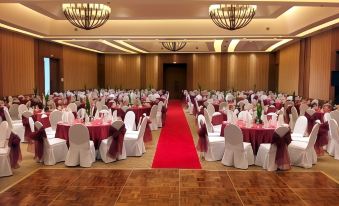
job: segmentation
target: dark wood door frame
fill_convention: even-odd
[[[162,77],[163,83],[163,88],[169,90],[171,89],[167,88],[167,78],[166,74],[168,71],[166,70],[171,70],[171,66],[173,70],[173,68],[180,69],[181,71],[180,75],[182,75],[184,72],[184,76],[180,76],[183,77],[181,82],[179,77],[177,78],[179,78],[178,84],[177,86],[175,84],[174,87],[179,87],[178,88],[174,88],[175,91],[178,92],[177,96],[176,94],[170,95],[170,97],[182,98],[181,97],[181,95],[179,93],[181,90],[187,88],[187,64],[185,63],[164,63],[163,66],[162,71],[163,69],[163,79]],[[182,86],[180,82],[184,83]]]

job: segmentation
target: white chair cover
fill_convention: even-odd
[[[332,118],[329,122],[329,127],[330,131],[329,140],[327,148],[327,153],[328,151],[329,155],[334,156],[335,159],[339,160],[339,128],[337,122],[333,119]]]
[[[130,131],[125,133],[124,142],[126,150],[126,155],[129,156],[142,156],[142,154],[146,152],[145,146],[143,141],[143,137],[145,132],[147,121],[148,120],[147,117],[144,117],[142,121],[141,125],[138,131],[136,132]]]
[[[6,148],[8,143],[9,135],[10,137],[10,132],[11,132],[8,126],[8,125],[7,121],[4,121],[0,123],[0,148]]]
[[[95,150],[93,141],[90,141],[90,139],[89,132],[87,127],[81,124],[77,124],[72,126],[71,126],[69,130],[69,145],[70,145],[66,158],[65,165],[68,166],[75,166],[79,165],[82,167],[91,167],[92,163],[95,162]]]
[[[156,117],[157,121],[157,125],[160,129],[162,126],[162,109],[164,105],[165,104],[161,101],[160,101],[157,106],[157,112]]]
[[[150,124],[150,128],[152,131],[157,130],[158,130],[157,117],[156,119],[157,111],[157,105],[153,105],[151,109],[149,118],[151,122]]]
[[[222,159],[225,149],[225,138],[221,136],[220,137],[220,133],[207,133],[207,137],[208,143],[207,141],[208,147],[207,145],[208,150],[207,151],[204,155],[204,159],[207,161],[217,161]],[[198,118],[198,125],[200,130],[201,125],[200,122],[207,124],[203,115],[199,115]]]
[[[319,129],[319,123],[315,124],[312,130],[307,142],[301,141],[292,141],[288,147],[290,159],[291,159],[291,165],[299,166],[302,167],[307,168],[311,168],[313,164],[316,164],[317,160],[317,155],[315,151],[314,147]]]
[[[13,175],[10,163],[9,155],[10,149],[7,145],[5,148],[0,148],[0,177],[7,176]]]
[[[64,112],[63,112],[62,116],[62,120],[64,123],[73,124],[75,119],[74,114],[70,111],[66,111]]]
[[[67,109],[71,111],[72,112],[77,112],[77,105],[74,103],[70,103],[69,105],[68,103]]]
[[[26,105],[24,104],[20,104],[18,107],[18,119],[22,119],[22,114],[26,111],[28,111],[28,109]]]
[[[297,120],[292,134],[291,135],[292,140],[295,141],[301,140],[303,139],[307,129],[308,123],[307,118],[304,116],[299,116]]]
[[[19,136],[22,142],[24,141],[24,133],[25,129],[22,123],[22,120],[21,120],[18,122],[13,122],[11,116],[10,116],[8,111],[6,110],[8,109],[4,109],[4,111],[5,117],[9,127],[12,131],[13,132]]]
[[[65,161],[68,150],[67,143],[66,145],[66,140],[58,138],[51,138],[53,139],[48,138],[44,138],[44,146],[43,161],[45,165],[54,165],[59,162]],[[43,125],[38,121],[34,124],[37,129],[39,129],[43,127]]]
[[[124,123],[127,131],[135,131],[136,126],[135,125],[135,113],[132,111],[128,111],[125,115]]]
[[[244,142],[243,141],[243,136],[242,132],[238,126],[231,124],[227,126],[226,126],[224,130],[225,140],[225,151],[221,163],[227,166],[233,166],[240,169],[247,169],[249,164],[250,165],[254,164],[254,156],[252,147],[250,143]]]

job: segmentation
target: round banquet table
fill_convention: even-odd
[[[258,150],[261,143],[271,143],[272,141],[272,137],[276,128],[277,127],[273,127],[263,128],[263,125],[255,124],[251,125],[253,126],[249,128],[247,128],[243,122],[239,121],[238,121],[237,125],[242,131],[243,137],[243,141],[251,143],[253,150],[254,154],[256,155]],[[220,136],[224,136],[224,128],[230,123],[223,122],[222,125],[221,132]]]
[[[99,148],[101,141],[109,137],[109,130],[111,126],[111,123],[104,123],[90,122],[92,123],[85,124],[89,131],[90,138],[94,143],[95,148],[98,149],[100,149]],[[71,126],[71,125],[67,123],[59,122],[57,125],[56,131],[56,135],[54,135],[58,138],[65,139],[68,143],[69,135],[69,129]],[[75,123],[78,124],[83,124],[81,123]]]
[[[135,118],[136,125],[138,125],[140,117],[142,117],[142,116],[145,112],[148,117],[150,115],[151,107],[152,106],[143,106],[141,107],[137,106],[133,106],[129,108],[128,109],[126,112],[131,111],[133,111],[135,113],[136,119]],[[121,107],[112,107],[111,109],[113,113],[116,109],[117,111],[117,116],[121,117],[123,120],[125,116],[125,112],[121,109]]]

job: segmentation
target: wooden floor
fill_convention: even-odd
[[[61,205],[83,205],[133,205],[254,205],[318,205],[339,205],[339,184],[321,172],[279,172],[275,173],[263,171],[219,171],[164,169],[137,169],[133,170],[101,169],[40,169],[4,192],[0,194],[0,206],[25,205]]]

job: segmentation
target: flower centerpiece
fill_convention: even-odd
[[[131,95],[129,92],[128,96],[129,100],[129,106],[133,105],[132,104]]]
[[[88,97],[86,95],[86,101],[85,108],[87,116],[88,117],[90,117],[90,102]]]
[[[262,103],[257,103],[256,112],[257,112],[256,119],[256,123],[258,124],[262,124],[262,119],[261,119],[263,108],[261,104]]]
[[[44,97],[45,101],[44,110],[47,111],[49,110],[48,106],[49,96],[48,91]]]

